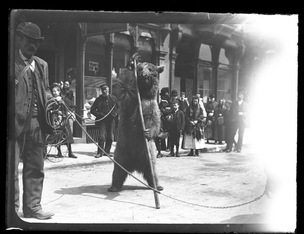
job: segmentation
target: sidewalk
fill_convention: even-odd
[[[44,169],[46,170],[58,168],[65,168],[78,166],[91,165],[96,164],[103,163],[110,160],[106,155],[100,158],[95,158],[97,151],[97,146],[93,143],[76,143],[72,144],[72,148],[73,152],[77,157],[76,159],[67,157],[67,150],[65,146],[62,146],[62,152],[65,157],[61,158],[55,158],[56,152],[57,152],[55,148],[48,148],[48,151],[51,155],[45,159],[44,164],[45,162]],[[200,151],[203,153],[209,153],[222,152],[226,148],[226,144],[206,144],[206,148]],[[186,156],[189,152],[189,150],[180,149],[181,156]],[[113,142],[111,150],[111,154],[114,154],[115,149],[116,145],[116,142]],[[19,165],[19,173],[21,173],[23,165],[22,162]],[[169,152],[162,151],[163,155],[168,156]]]
[[[99,158],[95,158],[97,151],[97,146],[93,143],[73,143],[72,146],[72,150],[74,154],[79,158],[76,159],[67,157],[67,151],[66,146],[62,146],[62,152],[65,157],[61,158],[55,158],[54,156],[57,152],[55,148],[49,149],[48,150],[51,155],[51,157],[46,158],[44,162],[45,162],[44,169],[46,170],[58,168],[63,168],[80,166],[97,164],[106,162],[111,160],[106,156]],[[209,153],[217,153],[222,152],[226,147],[226,143],[220,145],[210,143],[212,144],[206,144],[206,148],[200,151],[200,154]],[[248,128],[244,137],[243,145],[251,144],[252,138],[250,128]],[[180,149],[180,153],[182,157],[185,156],[189,153],[189,150]],[[115,149],[116,145],[116,142],[113,142],[111,150],[111,154],[114,154]],[[22,162],[19,165],[19,174],[22,170]],[[163,151],[161,152],[166,156],[170,153]]]

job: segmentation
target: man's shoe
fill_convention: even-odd
[[[177,151],[175,155],[176,157],[180,157],[180,155]]]
[[[60,153],[59,153],[54,157],[59,158],[63,158],[63,155]]]
[[[174,152],[169,152],[171,153],[167,156],[169,156],[173,157],[174,156]]]
[[[69,156],[71,158],[77,158],[77,156],[76,156],[72,153],[70,153]]]
[[[233,150],[230,149],[225,150],[226,153],[229,153]]]
[[[102,155],[106,156],[113,157],[113,153],[112,155],[110,152],[106,152]]]
[[[99,158],[102,157],[102,154],[97,154],[95,157],[95,158]]]
[[[164,156],[160,153],[158,153],[156,157],[159,158],[163,157]]]
[[[165,189],[161,186],[159,185],[155,187],[158,189],[156,190],[161,191]]]
[[[199,151],[197,150],[195,150],[195,156],[199,156]]]
[[[186,155],[189,156],[194,156],[193,150],[192,150]]]
[[[238,148],[237,153],[241,153],[241,150],[239,149]]]
[[[44,211],[42,210],[43,209],[39,210],[36,212],[28,214],[24,214],[24,217],[27,218],[34,218],[42,220],[49,219],[54,215],[52,212],[48,212]]]

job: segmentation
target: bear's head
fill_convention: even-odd
[[[154,99],[156,98],[159,87],[159,74],[163,72],[164,68],[164,66],[156,66],[150,63],[144,62],[137,64],[137,83],[139,91],[141,98],[148,99]]]

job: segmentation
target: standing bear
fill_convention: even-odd
[[[155,183],[157,190],[161,191],[164,188],[158,184],[158,179],[155,170],[156,158],[157,150],[153,139],[158,136],[160,129],[160,111],[158,106],[157,97],[159,86],[159,74],[164,71],[164,66],[156,66],[150,63],[144,62],[139,62],[136,67],[137,71],[137,83],[141,101],[145,127],[145,131],[143,130],[140,116],[134,71],[134,60],[138,61],[139,56],[136,52],[130,59],[127,68],[121,74],[117,80],[117,84],[112,88],[116,90],[116,94],[118,97],[118,110],[119,114],[118,133],[117,143],[114,155],[114,160],[131,173],[135,171],[143,175],[149,186],[153,187],[153,176],[151,172],[151,164],[146,148],[145,138],[148,139],[148,149],[150,152],[154,169]],[[112,184],[108,191],[111,192],[117,192],[122,190],[122,187],[128,175],[129,174],[116,164],[114,164],[114,170],[112,176]]]

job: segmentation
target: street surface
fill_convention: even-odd
[[[45,160],[45,179],[42,200],[43,209],[49,210],[55,213],[52,219],[48,220],[27,219],[22,217],[22,211],[20,215],[22,220],[29,223],[66,224],[180,224],[223,224],[227,225],[232,224],[264,224],[269,200],[265,195],[256,201],[246,204],[262,195],[266,184],[266,176],[260,163],[251,151],[249,144],[244,144],[242,153],[206,152],[197,157],[193,156],[186,156],[188,151],[181,150],[181,158],[171,157],[157,158],[157,170],[160,183],[165,189],[158,195],[161,209],[156,209],[153,191],[148,189],[132,177],[128,177],[121,192],[110,193],[106,190],[110,187],[113,168],[113,163],[108,157],[94,158],[97,147],[93,144],[72,144],[73,150],[78,159],[74,159],[65,157],[61,159],[50,157]],[[138,173],[132,174],[146,183]],[[114,151],[115,143],[110,151]],[[163,152],[166,156],[170,152]],[[220,148],[225,148],[224,144]]]

